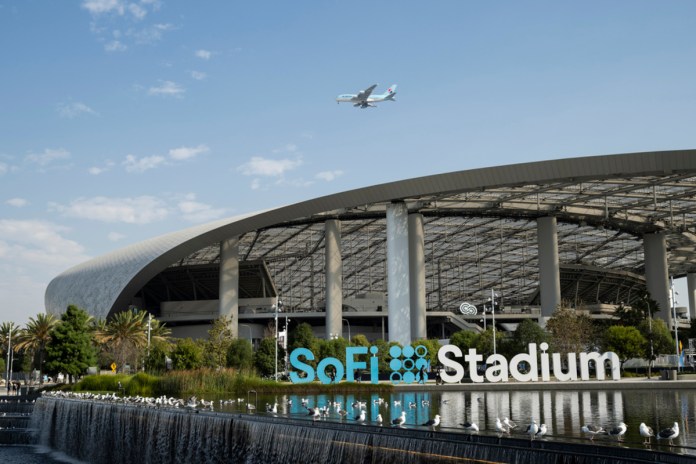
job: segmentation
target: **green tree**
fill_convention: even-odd
[[[319,340],[314,336],[311,325],[307,323],[298,324],[290,333],[288,349],[290,353],[297,348],[307,348],[315,355],[315,359],[311,361],[307,360],[303,361],[314,368],[316,368],[318,361],[318,354]]]
[[[636,327],[616,325],[608,328],[604,335],[604,351],[611,351],[617,354],[623,368],[623,364],[627,359],[636,358],[644,358],[645,354],[645,350],[646,340]]]
[[[87,367],[95,365],[96,359],[96,353],[93,345],[92,334],[90,330],[90,317],[87,312],[71,304],[51,332],[51,340],[46,346],[46,371],[53,374],[64,373],[68,375],[70,384],[74,378],[84,373]]]
[[[276,354],[275,350],[277,345],[278,360],[277,369],[279,373],[283,370],[282,365],[285,354],[285,351],[282,346],[278,345],[275,338],[269,337],[265,337],[261,342],[254,356],[254,364],[258,372],[263,376],[270,376],[275,374],[276,370],[275,358]]]
[[[646,339],[648,344],[651,337],[650,334],[652,331],[653,349],[655,355],[666,354],[675,354],[675,342],[671,332],[664,321],[660,319],[652,319],[652,321],[645,320],[639,325],[639,329]]]
[[[101,343],[105,352],[117,365],[119,371],[123,371],[126,364],[130,364],[133,369],[137,365],[138,360],[147,344],[147,323],[145,320],[145,313],[134,309],[117,313],[110,319],[102,329],[95,332],[95,337],[98,342]]]
[[[251,343],[245,339],[234,339],[231,343],[228,349],[227,358],[227,366],[233,368],[240,370],[247,370],[253,368],[254,355]]]
[[[167,358],[171,358],[171,355],[173,347],[170,342],[158,340],[151,342],[151,346],[149,354],[145,358],[145,367],[148,373],[161,373],[166,371],[167,367],[166,362]]]
[[[182,370],[196,369],[202,367],[203,363],[203,349],[201,345],[195,342],[190,338],[186,338],[177,340],[171,355],[173,369]]]
[[[311,325],[307,323],[302,323],[297,325],[293,331],[291,331],[289,339],[289,348],[291,351],[301,347],[306,348],[313,352],[316,350],[317,338],[314,336]]]
[[[231,327],[232,322],[232,318],[227,316],[221,316],[213,322],[212,328],[208,332],[208,338],[206,343],[205,358],[205,364],[213,368],[221,368],[227,366],[227,358],[229,347],[234,339]]]
[[[528,345],[531,343],[536,343],[538,347],[541,343],[549,341],[549,334],[535,322],[530,319],[524,319],[518,326],[511,337],[510,344],[510,351],[514,354],[520,353],[528,351]]]
[[[595,331],[591,319],[587,315],[580,313],[573,309],[562,307],[555,311],[546,324],[546,329],[551,333],[551,343],[554,351],[561,353],[578,353],[586,351],[591,351],[592,345],[595,344]]]
[[[16,349],[25,350],[31,353],[31,359],[36,358],[36,364],[38,364],[38,369],[40,373],[40,382],[43,383],[43,376],[45,349],[51,338],[51,332],[58,322],[53,314],[39,313],[36,318],[30,317],[29,321],[24,328],[19,332],[16,344]]]
[[[655,313],[659,312],[659,304],[648,296],[644,298],[635,300],[631,306],[625,306],[622,302],[615,311],[615,315],[620,325],[637,327],[640,323],[642,321],[650,317],[655,318]]]
[[[351,345],[356,346],[368,347],[371,346],[371,345],[366,336],[362,334],[358,334],[354,336],[353,336],[351,340]]]
[[[469,349],[476,347],[479,336],[479,333],[472,331],[466,330],[462,330],[453,334],[450,339],[450,343],[459,347],[463,354],[466,355]]]

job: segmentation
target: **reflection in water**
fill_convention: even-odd
[[[696,414],[696,392],[684,391],[625,391],[507,391],[485,392],[430,392],[412,391],[396,392],[384,397],[377,394],[314,395],[303,398],[298,395],[259,397],[258,412],[265,411],[265,404],[277,402],[279,415],[308,416],[308,407],[326,408],[327,412],[321,420],[351,421],[358,417],[362,408],[366,411],[367,421],[374,423],[378,414],[382,414],[385,426],[406,411],[406,426],[417,426],[426,422],[437,414],[441,415],[441,428],[462,429],[460,424],[470,421],[478,424],[482,433],[493,433],[496,418],[508,417],[519,425],[516,433],[522,433],[531,420],[547,425],[549,437],[584,438],[580,429],[583,424],[592,424],[610,428],[623,421],[629,426],[623,445],[642,447],[642,439],[638,433],[640,423],[644,422],[658,431],[671,426],[675,422],[679,423],[681,434],[674,444],[695,448],[682,450],[690,454],[696,454],[696,437],[692,423]],[[244,403],[236,402],[231,405],[222,405],[222,411],[245,411]],[[343,420],[338,412],[342,409],[347,412]]]

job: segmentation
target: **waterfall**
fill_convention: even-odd
[[[535,441],[482,434],[476,435],[442,431],[435,432],[425,428],[397,428],[341,422],[318,421],[260,414],[251,415],[188,411],[80,400],[40,398],[34,408],[32,427],[36,429],[38,444],[60,451],[73,458],[95,464],[148,464],[185,462],[266,464],[295,462],[328,464],[393,463],[397,464],[446,463],[465,461],[521,462],[583,464],[611,464],[636,462],[647,457],[665,463],[693,462],[690,457],[635,449],[565,442]]]

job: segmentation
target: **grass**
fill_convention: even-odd
[[[379,384],[343,382],[342,383],[326,385],[315,382],[304,384],[295,384],[262,379],[249,372],[226,369],[219,370],[209,369],[200,369],[187,371],[173,371],[160,376],[139,373],[134,375],[117,374],[113,375],[89,375],[70,388],[74,391],[85,391],[102,392],[109,391],[118,392],[118,385],[120,381],[126,395],[156,396],[164,395],[182,397],[193,395],[201,395],[222,397],[227,395],[238,396],[252,390],[260,394],[302,393],[303,394],[376,392],[383,393],[392,391],[391,384]]]

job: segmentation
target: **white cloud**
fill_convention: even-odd
[[[343,173],[343,171],[339,170],[334,170],[332,171],[326,171],[320,172],[315,175],[316,178],[322,180],[329,182],[334,180],[338,177],[340,177]]]
[[[144,19],[147,13],[147,12],[144,8],[139,5],[135,3],[130,3],[127,7],[129,12],[137,19],[140,20]]]
[[[27,200],[23,198],[12,198],[8,200],[5,203],[11,206],[19,208],[23,207],[29,204],[28,200]]]
[[[92,108],[81,102],[72,102],[70,103],[60,103],[58,106],[58,114],[63,118],[72,119],[83,114],[98,115]]]
[[[123,15],[125,11],[125,7],[124,3],[120,0],[86,0],[82,3],[82,7],[87,10],[91,13],[95,15],[110,13],[116,13],[120,15]]]
[[[169,209],[164,201],[152,196],[143,196],[128,198],[111,198],[99,196],[92,198],[79,198],[68,205],[50,204],[52,210],[57,211],[65,216],[70,217],[113,223],[146,224],[166,219],[169,214]]]
[[[46,166],[50,164],[55,160],[68,159],[70,158],[70,153],[66,150],[61,148],[59,149],[46,149],[41,153],[32,153],[26,156],[26,160],[37,164],[41,166]]]
[[[298,167],[302,164],[302,159],[284,159],[274,160],[256,156],[251,158],[250,160],[237,168],[238,171],[247,176],[261,176],[276,177],[281,176],[285,173]]]
[[[207,50],[202,49],[198,49],[200,50],[195,51],[195,56],[204,60],[209,60],[212,56],[212,52]]]
[[[204,80],[207,76],[207,74],[203,72],[195,71],[190,71],[190,74],[193,79],[198,80]]]
[[[113,161],[107,161],[104,166],[94,166],[89,168],[88,170],[89,174],[94,175],[99,175],[110,170],[115,164]]]
[[[152,87],[148,90],[148,95],[163,96],[169,96],[180,97],[186,90],[180,85],[174,82],[170,81],[160,81],[160,85]]]
[[[209,205],[195,201],[196,197],[195,194],[187,194],[184,199],[178,202],[177,207],[185,220],[198,223],[208,222],[221,217],[224,215],[226,210],[222,208],[214,208]]]
[[[165,162],[165,158],[159,155],[155,155],[147,157],[138,158],[133,155],[127,155],[126,160],[122,163],[125,167],[126,171],[130,172],[141,173],[146,171],[150,169],[154,169]]]
[[[167,23],[159,23],[151,26],[148,26],[138,30],[129,30],[127,34],[128,36],[133,38],[138,44],[151,44],[162,40],[164,32],[166,32],[174,29],[174,25]]]
[[[105,50],[111,52],[125,51],[128,47],[122,43],[118,40],[114,40],[105,44],[104,47]]]
[[[181,147],[169,150],[169,154],[170,158],[177,160],[183,160],[195,157],[201,154],[209,152],[209,147],[203,144],[194,147]]]
[[[114,232],[110,232],[107,236],[108,240],[115,242],[119,241],[126,237],[125,235],[120,233]]]
[[[65,238],[61,235],[68,230],[53,223],[36,220],[24,220],[0,219],[0,255],[8,266],[47,265],[58,268],[63,268],[90,258],[84,254],[84,248],[76,242]]]

